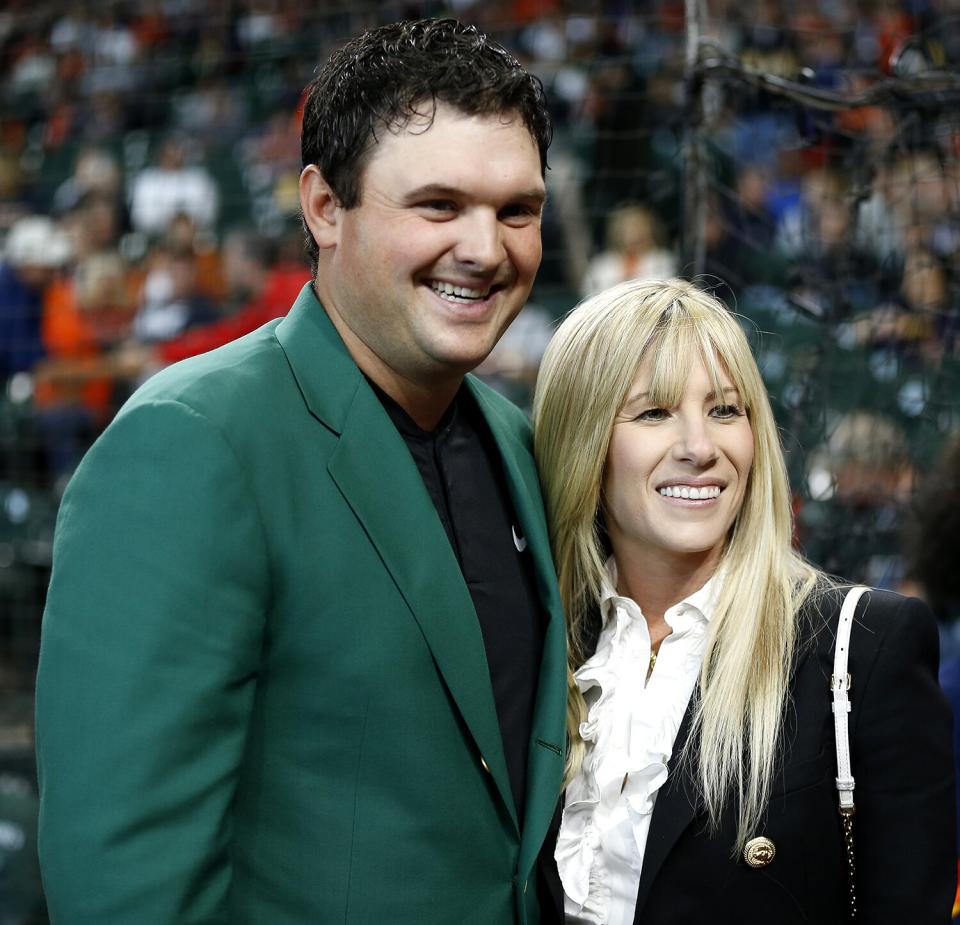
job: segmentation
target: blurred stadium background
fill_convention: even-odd
[[[514,50],[545,83],[556,121],[544,229],[545,257],[530,304],[481,372],[520,404],[527,404],[551,324],[584,295],[632,276],[701,275],[738,312],[757,347],[787,448],[797,516],[797,542],[815,562],[850,579],[925,593],[944,621],[944,654],[960,652],[949,622],[957,613],[956,545],[960,512],[960,143],[960,0],[595,0],[453,0],[449,3],[300,2],[296,0],[8,0],[0,11],[0,858],[0,925],[44,921],[33,854],[32,687],[58,500],[79,457],[137,383],[161,366],[217,345],[283,313],[306,277],[297,209],[299,99],[315,68],[337,44],[367,27],[395,19],[451,15],[476,24]]]

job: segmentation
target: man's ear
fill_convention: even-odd
[[[302,171],[299,181],[299,198],[304,219],[319,249],[335,247],[338,240],[340,208],[338,200],[316,165],[309,165]]]

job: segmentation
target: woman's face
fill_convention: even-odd
[[[700,360],[693,365],[679,404],[665,409],[653,403],[648,394],[652,365],[645,359],[615,421],[605,467],[603,501],[607,529],[616,558],[651,562],[693,557],[718,561],[729,531],[741,507],[754,455],[752,427],[743,409],[741,397],[725,374],[720,374],[721,395],[715,395],[710,376]]]

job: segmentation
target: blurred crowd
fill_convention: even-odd
[[[772,336],[759,344],[786,427],[798,445],[793,473],[801,494],[815,501],[841,497],[818,460],[846,415],[862,413],[912,446],[918,423],[927,430],[914,463],[928,468],[957,421],[935,403],[951,381],[960,343],[960,112],[956,89],[926,89],[925,75],[956,72],[960,51],[959,0],[825,0],[800,6],[777,0],[709,0],[701,30],[703,57],[791,81],[801,94],[788,98],[731,69],[706,71],[696,108],[688,104],[684,3],[575,2],[327,3],[311,11],[290,0],[126,0],[30,3],[20,0],[0,11],[0,375],[6,419],[17,418],[18,447],[4,446],[0,481],[60,490],[86,448],[134,387],[159,366],[219,345],[284,312],[307,277],[297,210],[299,104],[313,69],[342,38],[384,19],[450,13],[477,24],[513,49],[545,81],[556,124],[544,234],[545,258],[531,306],[481,372],[522,403],[527,400],[553,320],[577,300],[623,279],[703,272],[748,322]],[[703,228],[683,227],[683,150],[694,118],[705,142],[706,198]],[[802,99],[802,90],[851,98],[889,84],[899,88],[883,105],[823,108]],[[851,381],[833,382],[847,367],[860,369],[863,406],[847,400]],[[706,260],[694,265],[689,242],[700,235]],[[900,388],[885,407],[876,395]]]
[[[689,275],[698,269],[740,315],[756,343],[785,437],[797,497],[798,539],[813,560],[833,571],[886,587],[933,587],[944,622],[960,613],[957,590],[943,588],[917,551],[937,504],[920,511],[928,470],[956,486],[960,358],[960,93],[930,74],[957,75],[960,60],[960,0],[708,0],[701,28],[705,61],[737,62],[690,81],[685,69],[687,31],[682,0],[451,0],[447,3],[263,0],[10,0],[0,11],[0,693],[28,690],[58,496],[83,453],[136,385],[161,366],[213,348],[284,313],[307,278],[297,203],[300,97],[316,65],[342,40],[382,20],[453,14],[506,43],[545,83],[556,123],[543,232],[545,257],[532,301],[480,372],[523,404],[527,402],[553,321],[580,298],[627,278]],[[702,229],[683,227],[684,149],[694,123],[704,144],[707,195]],[[896,88],[882,104],[820,107],[811,98],[852,98],[885,86]],[[793,82],[790,97],[749,78],[755,72]],[[695,266],[689,242],[702,235],[705,262]]]
[[[297,210],[299,98],[316,65],[344,37],[385,19],[450,13],[474,22],[510,47],[545,81],[556,124],[544,234],[545,258],[531,306],[481,372],[524,404],[554,319],[578,299],[624,279],[703,272],[748,322],[767,333],[767,366],[784,422],[799,449],[792,474],[806,498],[837,501],[836,480],[817,462],[845,415],[863,413],[910,444],[919,421],[929,432],[913,462],[928,468],[956,422],[934,404],[951,377],[960,341],[960,119],[957,92],[916,89],[925,74],[955,71],[960,55],[959,0],[822,0],[802,7],[777,0],[710,0],[700,27],[705,60],[726,60],[814,91],[849,98],[892,83],[900,89],[887,104],[827,109],[765,89],[736,73],[706,71],[698,107],[689,106],[684,63],[687,35],[683,3],[576,2],[328,3],[312,11],[290,0],[137,0],[19,3],[0,11],[0,378],[8,411],[33,440],[4,450],[0,479],[60,490],[85,450],[133,388],[156,368],[235,338],[284,312],[307,277]],[[695,116],[707,149],[705,220],[701,229],[682,228],[683,148]],[[836,400],[836,373],[859,364],[864,405]],[[701,235],[706,261],[695,266],[687,242]],[[890,384],[902,387],[886,408],[874,399]],[[816,535],[822,512],[806,518]]]

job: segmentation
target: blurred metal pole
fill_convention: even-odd
[[[705,264],[708,176],[709,165],[704,143],[704,79],[699,67],[699,46],[704,16],[704,0],[685,0],[686,47],[685,62],[685,116],[683,146],[683,225],[681,231],[681,265],[683,274],[691,277],[703,273]]]

